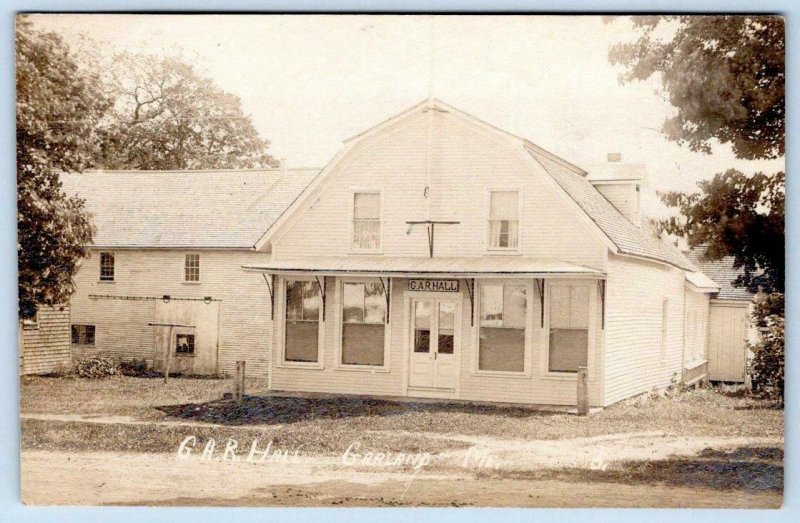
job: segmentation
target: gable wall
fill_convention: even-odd
[[[537,164],[532,167],[507,139],[466,123],[454,115],[435,111],[432,164],[433,171],[430,195],[432,219],[461,221],[458,225],[438,226],[435,232],[435,256],[486,256],[487,188],[521,188],[523,196],[521,238],[522,254],[565,261],[601,269],[605,264],[606,248],[585,222],[579,222],[576,216],[579,211],[561,195]],[[310,208],[280,232],[273,250],[276,259],[320,255],[347,255],[350,251],[350,225],[353,189],[377,189],[383,193],[383,254],[398,256],[428,256],[427,228],[417,225],[408,235],[405,220],[426,220],[425,191],[428,147],[428,112],[412,116],[390,131],[382,132],[355,152],[340,172],[333,171],[326,187]]]
[[[219,304],[219,337],[222,372],[234,373],[236,360],[247,360],[247,375],[266,377],[272,322],[270,318],[270,300],[267,286],[262,275],[242,272],[241,265],[257,263],[268,255],[252,252],[226,251],[132,250],[116,250],[115,255],[115,282],[98,282],[99,250],[93,249],[90,258],[84,260],[75,278],[77,290],[71,301],[70,321],[74,324],[96,324],[95,346],[73,346],[76,357],[105,353],[124,360],[141,359],[152,361],[156,334],[146,323],[157,321],[157,301],[136,301],[89,298],[89,294],[123,296],[164,296],[201,298],[209,296],[223,300]],[[182,282],[184,257],[187,252],[199,252],[201,257],[201,284]]]

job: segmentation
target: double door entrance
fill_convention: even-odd
[[[460,337],[461,301],[455,297],[442,298],[436,297],[411,298],[409,315],[410,341],[409,388],[447,395],[453,392],[456,388],[458,376],[458,367],[460,360]]]

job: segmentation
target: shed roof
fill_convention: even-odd
[[[525,149],[540,163],[545,170],[597,225],[618,249],[622,253],[665,262],[688,271],[695,271],[696,269],[680,250],[664,241],[649,235],[626,218],[581,173],[575,171],[539,152],[537,148],[526,145]]]
[[[734,256],[728,256],[718,260],[707,260],[705,257],[706,248],[703,246],[699,246],[688,251],[686,255],[697,267],[701,272],[713,280],[721,288],[716,298],[721,299],[751,301],[754,295],[745,288],[733,286],[733,282],[743,273],[743,269],[736,269],[734,266]]]
[[[98,247],[119,248],[219,248],[252,249],[259,238],[285,210],[318,173],[320,169],[288,169],[284,175],[280,169],[253,170],[169,171],[90,171],[64,174],[60,176],[65,193],[83,198],[96,226],[94,245]]]
[[[686,281],[690,284],[692,289],[698,292],[705,293],[717,293],[720,289],[719,285],[701,272],[686,272]]]
[[[601,271],[556,260],[549,260],[526,256],[473,257],[469,258],[455,257],[426,257],[344,256],[322,257],[273,260],[261,264],[244,266],[246,270],[273,273],[292,273],[313,272],[317,274],[364,274],[379,274],[391,276],[461,277],[514,276],[540,277],[561,275],[578,277],[583,276],[598,278],[605,277]]]

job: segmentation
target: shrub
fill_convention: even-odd
[[[133,377],[154,377],[161,374],[157,373],[149,369],[145,359],[140,360],[124,361],[119,363],[119,370],[122,375]]]
[[[750,365],[750,371],[753,390],[767,396],[778,397],[783,401],[784,391],[785,331],[784,306],[784,295],[780,293],[774,293],[756,301],[753,319],[759,331],[759,339],[757,343],[749,347],[753,355]]]
[[[88,357],[77,362],[75,366],[75,372],[80,378],[96,379],[100,379],[119,374],[119,366],[115,361],[107,357],[101,356]]]

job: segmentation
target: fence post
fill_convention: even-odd
[[[245,394],[245,361],[236,361],[236,372],[234,390],[234,401],[241,402]]]
[[[588,376],[587,367],[583,367],[579,366],[577,373],[577,413],[582,416],[587,415],[589,411],[588,384]]]

